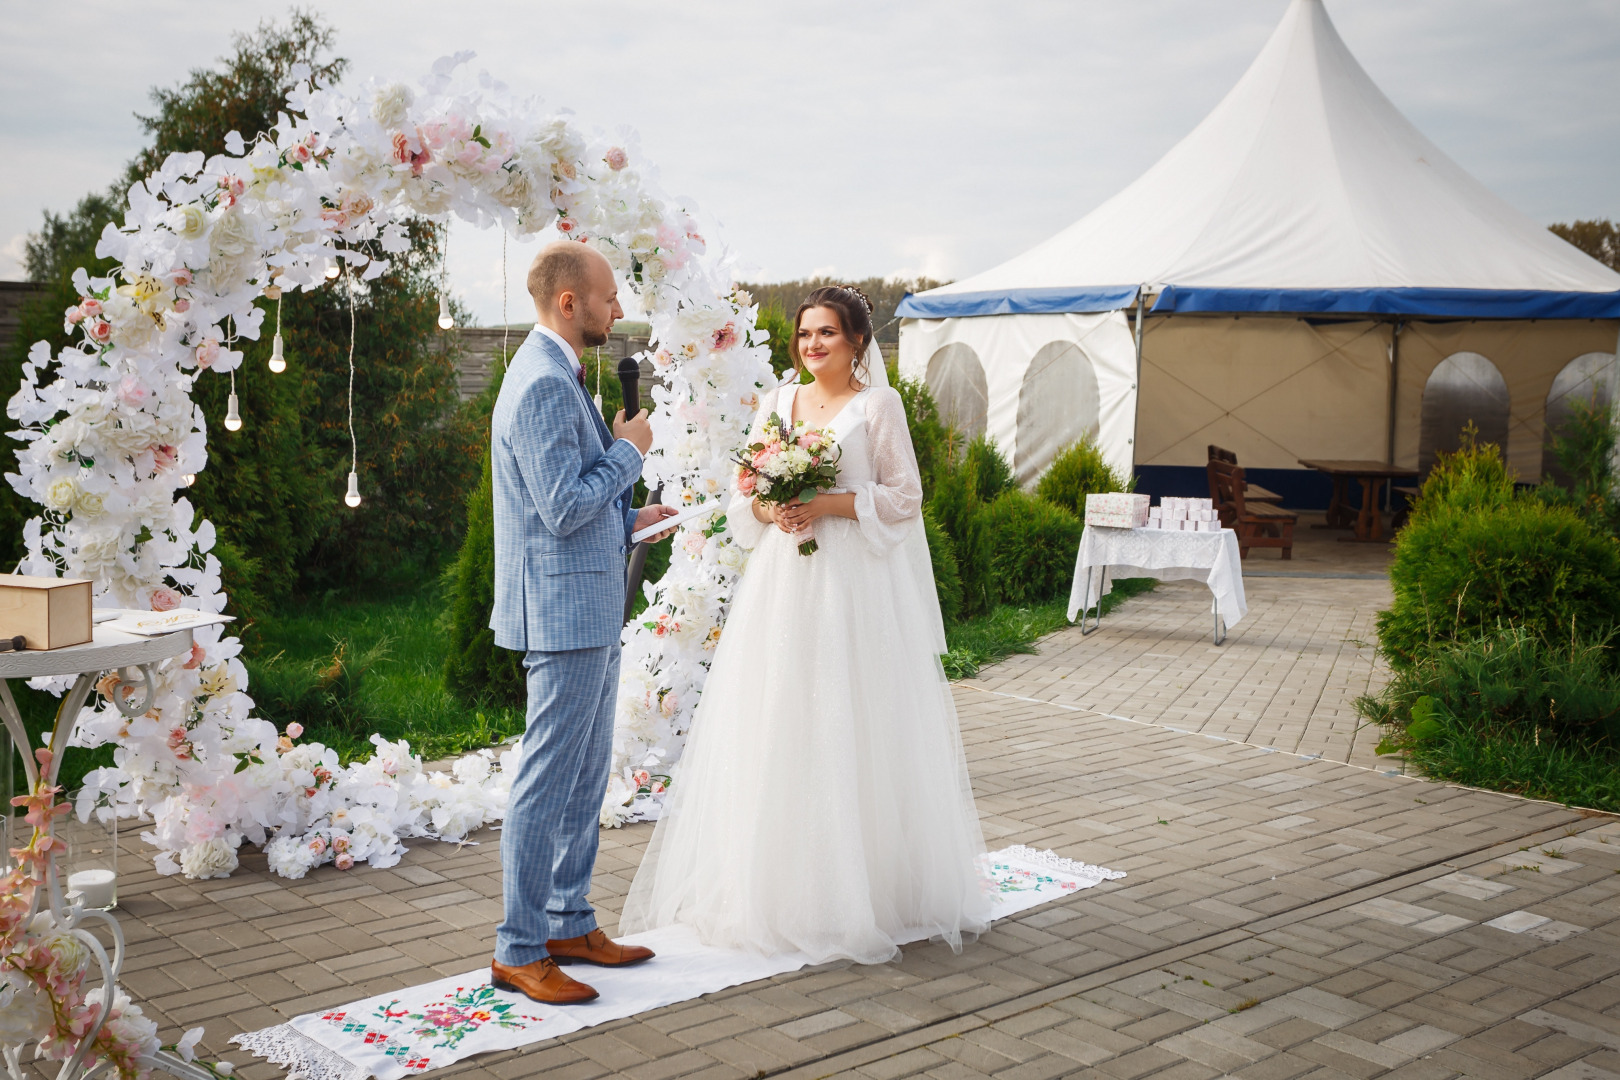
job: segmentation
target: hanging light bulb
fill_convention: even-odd
[[[193,473],[183,474],[183,481],[185,486],[189,487],[193,486],[196,480],[196,474]]]
[[[285,371],[287,366],[284,353],[282,336],[278,330],[273,337],[272,352],[268,362],[269,369],[274,373],[281,373]]]
[[[226,429],[233,432],[242,429],[243,421],[239,412],[238,395],[233,392],[228,396],[228,407],[224,422]]]
[[[454,319],[449,307],[447,296],[441,292],[440,301],[440,307],[438,319],[438,325],[441,330],[451,330],[455,325]]]
[[[348,475],[348,486],[344,501],[351,508],[360,506],[362,499],[358,487],[358,480],[357,473],[351,470]]]
[[[325,273],[325,277],[329,280],[334,280],[340,275],[341,271],[335,262],[326,268]]]

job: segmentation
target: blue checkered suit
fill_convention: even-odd
[[[495,603],[490,623],[498,646],[526,652],[528,723],[501,840],[505,917],[497,929],[496,960],[509,965],[526,965],[545,956],[547,939],[581,936],[597,924],[586,898],[597,847],[598,820],[610,765],[628,546],[635,516],[630,490],[642,467],[641,456],[629,442],[614,440],[562,351],[548,336],[534,330],[510,362],[492,418],[491,441],[495,536]]]

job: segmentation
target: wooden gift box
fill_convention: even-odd
[[[23,635],[29,650],[46,650],[87,643],[93,639],[92,594],[93,582],[86,580],[0,574],[0,639]]]

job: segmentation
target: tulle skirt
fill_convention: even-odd
[[[819,551],[802,557],[789,537],[772,528],[750,559],[721,638],[670,797],[631,890],[620,924],[626,934],[676,923],[688,924],[706,943],[769,954],[804,953],[814,964],[842,957],[872,964],[896,957],[901,942],[939,938],[956,947],[987,926],[989,902],[976,861],[984,850],[952,699],[938,659],[939,616],[930,574],[917,572],[918,544],[875,553],[849,518],[822,518],[815,523]]]

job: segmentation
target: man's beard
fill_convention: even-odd
[[[609,330],[611,323],[603,327],[588,327],[582,328],[582,336],[584,345],[589,348],[599,347],[607,344],[609,337]]]

